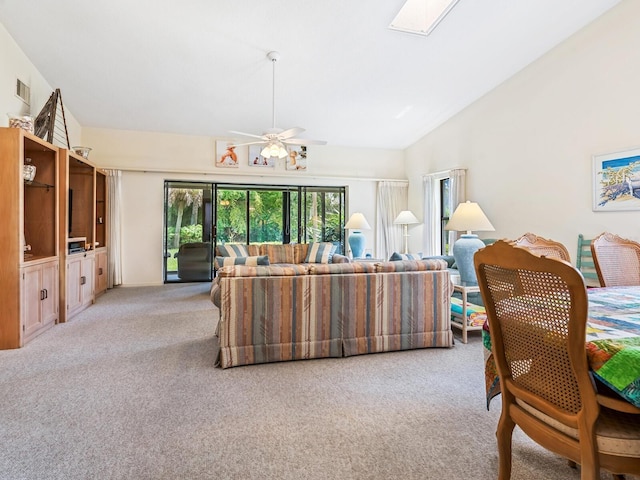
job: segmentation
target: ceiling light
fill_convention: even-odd
[[[261,156],[268,158],[272,157],[283,158],[289,155],[287,151],[281,143],[277,141],[271,141],[263,148],[261,152]]]
[[[458,2],[460,0],[407,0],[406,2],[389,26],[389,29],[426,36],[430,34]]]

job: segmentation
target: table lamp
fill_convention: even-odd
[[[408,254],[408,236],[409,238],[408,229],[408,224],[416,224],[420,223],[419,221],[411,211],[406,210],[400,212],[394,221],[394,224],[399,224],[403,225],[404,247],[404,254]]]
[[[474,264],[474,255],[476,251],[485,246],[484,242],[478,238],[478,236],[471,231],[495,231],[495,229],[482,210],[476,202],[467,201],[458,205],[446,226],[444,230],[463,231],[467,231],[453,244],[453,254],[460,276],[460,280],[462,284],[471,285],[477,285],[477,279]]]
[[[362,234],[361,230],[370,230],[371,228],[363,214],[358,212],[352,214],[344,228],[352,230],[352,231],[348,239],[353,258],[362,258],[364,254],[366,240],[364,235]]]

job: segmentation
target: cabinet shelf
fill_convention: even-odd
[[[48,190],[52,188],[56,188],[53,185],[42,183],[35,180],[29,181],[24,180],[24,185],[33,188],[45,188]]]

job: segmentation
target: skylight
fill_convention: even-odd
[[[426,36],[430,34],[458,2],[460,0],[407,0],[404,5],[389,26],[389,29]]]

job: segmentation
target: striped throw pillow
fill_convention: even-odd
[[[245,257],[250,256],[246,245],[242,244],[225,244],[223,245],[217,245],[217,251],[219,256],[226,257]]]
[[[233,257],[225,257],[219,256],[215,259],[219,268],[226,266],[242,265],[251,266],[265,265],[269,265],[269,256],[255,256]]]
[[[315,243],[310,243],[308,248],[307,255],[305,259],[305,263],[331,263],[332,257],[335,252],[337,247],[333,243],[327,242],[319,242]]]
[[[284,263],[289,264],[293,264],[295,261],[294,244],[262,244],[260,247],[260,254],[268,256],[271,263],[274,264],[280,264]]]

